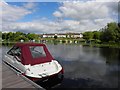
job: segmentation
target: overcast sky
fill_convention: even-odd
[[[0,17],[2,21],[2,31],[5,32],[13,32],[20,31],[26,33],[56,33],[77,32],[79,33],[87,31],[92,31],[99,30],[107,25],[107,23],[112,22],[118,22],[118,1],[120,0],[77,0],[71,1],[73,0],[68,0],[64,2],[51,2],[53,1],[45,2],[40,2],[32,0],[32,2],[23,2],[22,0],[18,2],[12,2],[16,0],[9,1],[11,0],[6,0],[1,2],[0,3]],[[2,10],[1,8],[2,5]]]

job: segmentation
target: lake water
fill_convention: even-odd
[[[119,79],[118,78],[120,71],[120,62],[119,64],[120,58],[120,49],[110,48],[101,48],[93,47],[78,45],[56,44],[58,45],[51,44],[47,44],[47,46],[50,52],[53,56],[54,58],[60,62],[64,69],[64,76],[62,80],[60,81],[59,86],[53,87],[56,88],[87,88],[92,87],[109,88],[117,88],[118,86]],[[0,50],[2,50],[2,57],[5,53],[10,47],[7,47],[3,46]],[[48,84],[44,84],[43,86],[43,83],[37,83],[46,88],[48,86],[44,86]],[[53,80],[49,83],[53,83],[54,82]]]

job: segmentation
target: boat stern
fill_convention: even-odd
[[[53,60],[50,62],[48,62],[44,63],[31,66],[32,65],[26,65],[25,68],[26,66],[26,70],[25,74],[27,77],[36,78],[40,79],[45,77],[49,77],[53,75],[61,73],[62,75],[63,73],[64,72],[62,66],[57,62],[59,61]]]

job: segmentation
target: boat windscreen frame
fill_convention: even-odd
[[[14,46],[6,53],[9,55],[13,56],[17,61],[21,62],[21,48],[16,46]],[[15,53],[16,49],[19,49],[20,51],[20,53]],[[12,52],[12,50],[13,50],[13,51]],[[18,60],[18,58],[19,58],[19,59]]]

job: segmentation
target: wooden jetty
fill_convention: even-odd
[[[37,89],[41,90],[45,90],[43,88],[32,81],[28,79],[22,75],[17,75],[17,74],[14,70],[4,63],[2,63],[2,70],[1,69],[0,74],[2,72],[2,88],[3,90],[7,88],[29,88],[36,89],[39,90]]]

